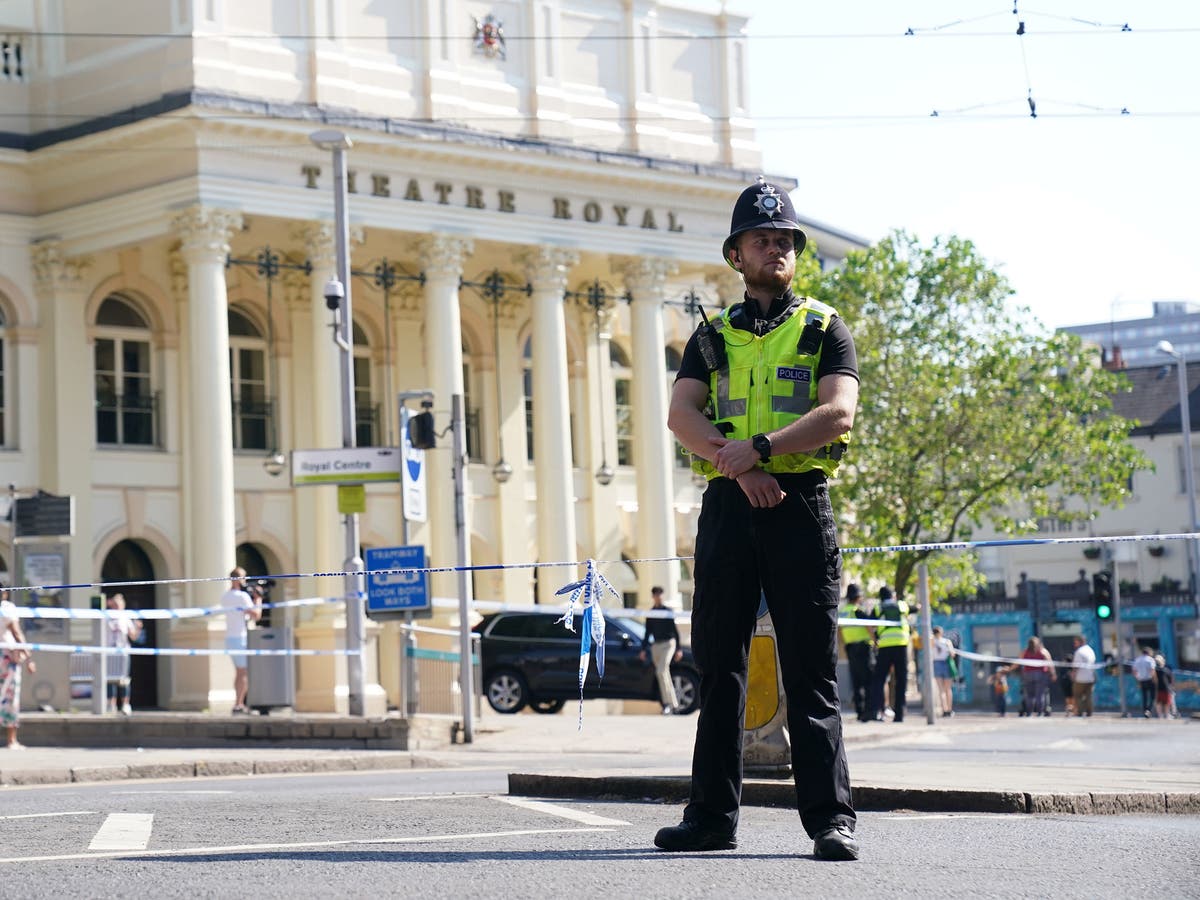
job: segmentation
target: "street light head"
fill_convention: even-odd
[[[329,151],[349,149],[352,145],[351,140],[342,132],[330,129],[323,129],[309,134],[310,141],[319,148]]]
[[[344,285],[335,277],[331,277],[327,282],[324,288],[324,296],[326,303],[328,309],[333,310],[339,309],[345,297],[345,292]]]
[[[1174,357],[1178,357],[1179,353],[1175,349],[1170,341],[1164,340],[1160,340],[1156,346],[1156,351]]]
[[[263,462],[263,467],[267,474],[273,477],[277,477],[285,470],[287,463],[287,457],[281,452],[276,450],[265,458]]]
[[[605,463],[599,467],[595,474],[595,480],[602,486],[608,486],[613,480],[615,474],[613,469]]]
[[[509,481],[513,473],[513,467],[502,459],[493,466],[492,474],[495,481],[501,485]]]

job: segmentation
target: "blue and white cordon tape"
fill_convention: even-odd
[[[591,647],[594,643],[598,677],[603,679],[605,663],[605,621],[600,601],[605,588],[620,600],[620,595],[610,583],[597,571],[594,560],[589,558],[586,562],[586,571],[584,579],[569,584],[559,589],[555,595],[570,594],[565,612],[557,621],[563,623],[569,631],[574,631],[573,623],[576,603],[582,598],[582,621],[578,679],[580,691],[580,701],[578,725],[582,729],[584,689],[585,679],[589,668]]]

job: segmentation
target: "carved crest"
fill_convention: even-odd
[[[495,18],[493,14],[488,14],[482,21],[477,18],[473,17],[475,30],[474,45],[476,51],[489,58],[506,59],[506,44],[503,29],[503,23]]]

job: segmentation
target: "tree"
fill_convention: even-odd
[[[986,521],[1003,534],[1034,532],[1038,517],[1052,515],[1069,520],[1085,519],[1094,504],[1119,505],[1125,497],[1130,473],[1151,466],[1128,439],[1134,423],[1113,414],[1111,396],[1130,387],[1123,376],[1103,370],[1074,334],[1047,334],[1025,309],[1010,309],[1011,290],[1005,279],[989,267],[969,241],[955,237],[940,239],[927,248],[905,232],[895,232],[870,249],[851,253],[842,269],[826,274],[815,291],[810,274],[800,285],[834,305],[850,324],[856,343],[862,389],[853,435],[837,488],[849,547],[966,541]],[[893,554],[864,554],[864,572],[888,578],[902,594],[918,563],[928,558],[935,597],[976,587],[973,553],[902,550]]]

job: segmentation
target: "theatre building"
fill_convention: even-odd
[[[630,604],[648,605],[652,583],[686,609],[699,490],[665,424],[672,371],[696,322],[695,298],[711,311],[741,298],[741,282],[719,257],[734,198],[760,174],[761,159],[748,107],[746,17],[731,4],[701,0],[553,0],[288,3],[263,0],[35,0],[0,4],[0,469],[17,492],[74,498],[74,534],[27,540],[0,529],[0,579],[15,585],[163,581],[124,589],[130,608],[214,607],[236,562],[261,575],[341,572],[346,552],[337,486],[292,486],[286,461],[291,451],[342,447],[342,360],[323,293],[336,265],[334,156],[310,136],[331,129],[346,135],[355,442],[362,447],[397,447],[399,393],[430,389],[436,430],[446,432],[454,395],[464,402],[466,560],[458,552],[449,432],[427,454],[427,521],[405,521],[397,483],[367,486],[361,548],[423,544],[431,566],[509,565],[472,574],[467,588],[476,600],[561,603],[554,590],[580,576],[580,568],[532,566],[592,559]],[[159,657],[134,660],[134,707],[227,710],[233,701],[228,657]],[[297,710],[346,710],[345,658],[304,657],[297,660]],[[369,713],[398,705],[397,626],[371,624],[367,668]],[[276,611],[300,649],[336,648],[345,640],[341,605]],[[224,617],[158,621],[149,636],[156,647],[223,647]],[[805,227],[825,265],[836,265],[860,240],[814,221]],[[340,595],[342,578],[279,578],[273,600]],[[36,602],[85,608],[96,590],[79,588],[44,594]],[[455,573],[432,576],[434,597],[458,597]],[[87,644],[91,624],[76,621],[64,637]],[[457,615],[445,610],[434,621],[457,628]]]

